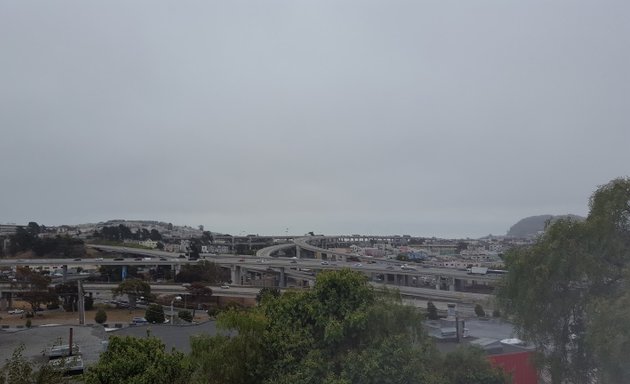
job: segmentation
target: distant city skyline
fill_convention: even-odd
[[[39,0],[27,2],[6,2],[0,5],[0,223],[78,224],[118,218],[160,220],[234,234],[324,233],[401,234],[457,238],[503,235],[516,221],[532,215],[587,214],[589,197],[599,185],[629,174],[630,110],[627,106],[630,89],[630,2],[554,1],[455,2],[350,0],[346,1],[178,2],[177,6],[162,0],[55,3]]]

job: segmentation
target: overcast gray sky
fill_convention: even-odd
[[[160,220],[230,233],[356,233],[462,237],[504,233],[518,219],[535,214],[587,214],[588,198],[597,186],[630,172],[630,3],[626,1],[404,1],[398,0],[318,1],[12,1],[0,0],[0,223],[35,221],[49,225],[95,222],[116,218]]]

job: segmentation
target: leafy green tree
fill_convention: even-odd
[[[96,364],[89,367],[84,375],[85,384],[121,384],[125,383],[144,384],[189,384],[192,368],[188,358],[183,353],[174,351],[170,353],[166,352],[164,344],[158,339],[153,337],[141,338],[112,336],[109,342],[108,348],[100,357]]]
[[[176,282],[187,283],[200,282],[214,284],[229,280],[229,271],[210,261],[203,260],[195,264],[188,264],[182,265],[180,272],[176,275],[175,280]]]
[[[0,384],[56,384],[63,381],[63,373],[47,365],[38,366],[23,356],[24,345],[20,345],[13,353],[12,355],[0,369]]]
[[[510,272],[506,275],[498,293],[499,302],[504,313],[512,317],[522,338],[534,344],[540,353],[541,368],[549,372],[552,383],[591,383],[598,375],[600,382],[612,382],[610,378],[625,378],[619,382],[627,381],[627,358],[617,355],[629,348],[628,338],[614,339],[608,331],[615,328],[617,319],[609,315],[601,316],[599,311],[612,308],[614,303],[623,302],[628,286],[627,272],[630,267],[630,179],[616,179],[598,189],[591,198],[589,215],[583,223],[568,219],[560,220],[548,225],[543,235],[533,246],[514,250],[506,254],[505,261]]]
[[[428,301],[427,304],[427,318],[430,320],[438,320],[439,318],[437,308],[433,302],[432,301]]]
[[[219,315],[218,326],[223,331],[233,331],[233,335],[201,336],[191,339],[192,358],[197,367],[195,378],[197,382],[220,383],[299,383],[443,383],[440,374],[436,369],[441,365],[439,356],[422,328],[422,315],[416,308],[402,305],[400,295],[393,293],[380,294],[374,291],[363,274],[347,270],[321,272],[314,289],[307,291],[289,291],[274,300],[262,300],[261,305],[247,312],[230,310]]]
[[[145,312],[145,319],[150,323],[158,324],[162,324],[165,322],[165,318],[164,311],[162,305],[157,304],[152,302],[147,308]]]
[[[152,229],[149,236],[151,240],[155,241],[159,241],[162,240],[162,237],[160,233],[157,229]]]
[[[278,288],[263,287],[256,296],[256,299],[255,299],[258,304],[261,304],[263,300],[269,299],[276,298],[281,296],[281,292]]]
[[[117,287],[112,290],[114,296],[119,296],[124,294],[128,296],[129,300],[130,308],[134,309],[136,305],[137,298],[141,296],[147,297],[151,297],[151,288],[149,284],[145,281],[138,279],[126,279],[120,283]]]
[[[95,322],[99,324],[102,324],[106,322],[107,320],[107,314],[105,310],[101,308],[99,309],[98,309],[95,315]]]
[[[41,229],[37,222],[29,222],[26,229],[28,232],[34,235],[36,235],[40,233],[41,231]]]
[[[211,288],[202,283],[198,282],[193,282],[186,288],[189,294],[194,305],[193,310],[192,317],[194,318],[196,311],[197,307],[202,301],[206,301],[212,296],[213,292]]]
[[[28,290],[21,293],[21,298],[29,304],[33,313],[39,308],[41,304],[45,304],[53,301],[55,295],[51,293],[49,287],[51,280],[49,276],[42,275],[40,272],[33,271],[28,268],[18,268],[16,275],[17,282],[12,284]]]
[[[459,347],[456,351],[447,354],[444,360],[442,371],[443,371],[449,384],[502,384],[510,382],[510,379],[501,368],[493,368],[485,357],[483,350],[475,347]]]
[[[474,311],[477,317],[485,317],[486,313],[481,304],[476,304],[474,308]]]

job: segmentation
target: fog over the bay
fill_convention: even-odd
[[[323,233],[407,234],[424,236],[471,237],[503,233],[525,215],[588,213],[588,198],[597,186],[630,173],[630,3],[626,1],[295,1],[6,1],[0,1],[0,223],[74,224],[115,219],[152,219],[236,234]]]

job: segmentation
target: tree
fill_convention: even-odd
[[[190,311],[186,310],[180,310],[178,313],[178,317],[183,320],[189,323],[193,321],[193,315]]]
[[[195,238],[192,238],[190,242],[188,249],[188,253],[190,261],[191,260],[198,260],[201,252],[201,247],[200,240]]]
[[[229,273],[227,269],[223,268],[212,262],[203,260],[195,264],[188,264],[182,265],[180,272],[175,276],[175,282],[186,283],[200,282],[214,284],[229,280]]]
[[[50,366],[45,364],[38,366],[23,356],[24,346],[23,343],[15,350],[12,355],[0,369],[0,384],[56,384],[63,381],[63,374],[58,370],[56,370]]]
[[[150,232],[150,239],[154,241],[161,241],[162,239],[162,237],[160,233],[157,229],[152,229]]]
[[[101,308],[99,309],[98,309],[95,315],[95,322],[99,324],[102,324],[106,322],[107,320],[107,315],[105,310]]]
[[[484,351],[479,348],[467,346],[459,348],[453,352],[448,353],[444,359],[443,368],[442,370],[445,374],[448,383],[453,384],[505,384],[509,379],[502,369],[497,367],[493,368],[485,357]]]
[[[195,312],[200,303],[207,300],[212,296],[213,292],[211,288],[202,283],[198,282],[193,282],[186,288],[188,291],[192,301],[194,305],[193,310],[192,317],[194,318],[196,312]]]
[[[280,297],[281,293],[279,289],[275,288],[263,287],[256,296],[256,300],[257,304],[261,304],[264,300]]]
[[[125,294],[128,296],[129,300],[130,308],[135,309],[136,305],[136,301],[139,296],[143,296],[147,298],[151,297],[151,289],[150,285],[146,282],[142,280],[138,279],[128,279],[121,282],[117,287],[112,290],[114,296],[119,296]]]
[[[218,327],[224,331],[234,331],[232,335],[198,336],[191,340],[192,358],[197,367],[195,377],[198,382],[219,383],[275,383],[401,383],[443,383],[438,370],[442,362],[422,326],[422,314],[414,307],[402,305],[400,295],[392,292],[382,294],[374,291],[363,274],[347,270],[323,272],[319,275],[314,289],[307,291],[289,291],[273,300],[262,299],[260,306],[245,312],[232,310],[219,314]]]
[[[27,229],[26,229],[30,234],[35,235],[39,234],[41,231],[41,229],[39,225],[35,222],[29,222],[27,225]]]
[[[432,301],[428,301],[427,304],[427,318],[430,320],[438,320],[439,318],[437,308]]]
[[[163,308],[161,304],[151,303],[147,308],[145,312],[145,319],[150,323],[159,324],[163,324],[165,321],[165,317]]]
[[[21,294],[21,298],[29,304],[33,313],[39,308],[41,304],[45,304],[50,302],[54,299],[54,295],[50,292],[49,287],[51,280],[49,276],[45,276],[28,268],[19,268],[16,274],[16,278],[19,282],[15,283],[15,285],[19,285],[22,289],[29,289]]]
[[[144,384],[189,384],[192,369],[189,359],[182,353],[174,350],[170,353],[166,352],[164,344],[158,339],[153,337],[141,338],[112,336],[110,340],[107,350],[101,354],[97,363],[89,367],[84,375],[85,384],[121,384],[125,383]]]
[[[474,308],[474,311],[477,317],[485,317],[485,312],[481,304],[476,304]]]
[[[606,337],[619,321],[609,314],[602,316],[600,311],[612,308],[615,303],[623,302],[628,286],[628,271],[630,267],[630,178],[614,180],[599,188],[590,199],[590,212],[585,221],[581,222],[565,219],[548,224],[544,233],[532,247],[514,249],[506,254],[505,259],[509,272],[505,277],[498,292],[499,303],[503,312],[512,317],[521,337],[535,345],[540,353],[541,368],[549,372],[552,383],[591,383],[598,375],[601,382],[615,382],[609,378],[621,378],[619,382],[628,381],[627,357],[617,354],[630,349],[630,339]]]

